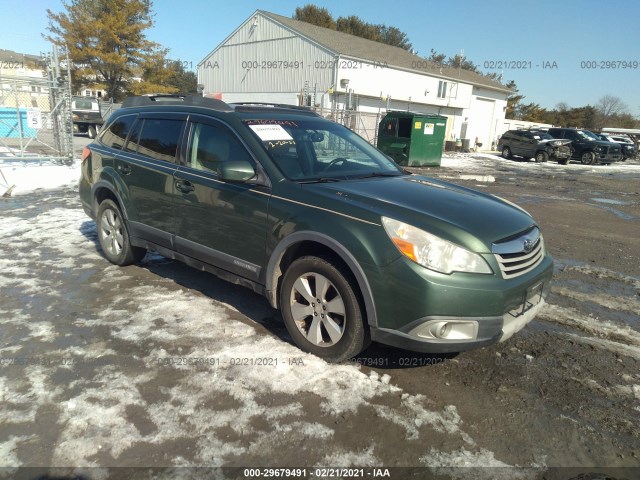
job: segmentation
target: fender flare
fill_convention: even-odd
[[[126,206],[121,196],[118,191],[114,187],[114,185],[106,180],[102,179],[94,183],[91,188],[92,208],[94,208],[94,215],[97,214],[97,207],[98,207],[96,195],[97,190],[104,188],[108,190],[116,197],[125,220],[128,220],[128,214],[127,216]]]
[[[323,245],[330,249],[342,259],[355,277],[359,289],[362,295],[366,312],[368,324],[377,328],[377,316],[372,291],[366,276],[361,266],[349,250],[340,243],[331,237],[324,234],[312,231],[300,231],[287,236],[278,243],[270,257],[265,272],[265,290],[266,296],[270,304],[277,309],[277,289],[274,283],[277,280],[275,276],[279,267],[280,261],[290,246],[305,241],[312,241]],[[280,276],[285,272],[279,272]]]

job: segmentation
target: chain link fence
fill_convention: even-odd
[[[52,65],[52,59],[45,59],[46,68],[41,77],[35,76],[0,76],[0,160],[52,160],[60,163],[69,164],[73,162],[73,126],[71,110],[71,93],[68,77],[60,76],[60,65]]]
[[[377,142],[378,128],[380,122],[386,113],[386,111],[374,112],[367,112],[351,110],[333,110],[316,108],[315,111],[324,118],[330,119],[347,127],[364,138],[370,143],[375,146]]]

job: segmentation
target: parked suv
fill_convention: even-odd
[[[615,135],[607,133],[598,133],[597,136],[602,140],[603,140],[619,144],[621,148],[622,160],[625,161],[630,158],[632,159],[636,156],[637,152],[636,146],[628,137],[620,135]]]
[[[504,158],[509,159],[512,155],[519,156],[526,158],[535,158],[535,162],[545,162],[550,159],[554,160],[562,164],[566,164],[571,156],[570,140],[561,140],[555,139],[548,134],[541,131],[525,130],[509,130],[502,135],[498,143],[498,148]]]
[[[431,352],[461,351],[505,340],[531,320],[543,306],[554,268],[537,223],[527,212],[512,203],[484,193],[407,172],[352,131],[303,108],[257,105],[229,105],[221,101],[199,97],[131,97],[111,117],[97,139],[84,150],[79,193],[85,212],[96,221],[99,243],[105,257],[114,264],[127,265],[140,261],[150,249],[264,294],[272,306],[279,309],[290,335],[300,348],[330,361],[342,361],[360,352],[372,340],[416,351]]]
[[[587,130],[571,128],[557,128],[549,128],[548,132],[553,138],[571,140],[571,147],[573,151],[572,157],[581,161],[581,163],[589,165],[595,162],[602,163],[610,163],[622,160],[621,148],[619,144],[601,140],[593,133]]]

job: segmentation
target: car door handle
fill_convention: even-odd
[[[132,171],[130,166],[126,164],[121,164],[123,165],[119,165],[117,168],[121,173],[125,175],[129,175],[131,172]]]
[[[175,185],[178,190],[183,193],[189,193],[193,191],[194,191],[195,187],[194,186],[191,182],[179,180],[180,181],[176,181]]]

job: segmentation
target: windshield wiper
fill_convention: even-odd
[[[333,177],[322,177],[315,179],[296,181],[301,184],[320,183],[340,182],[342,180],[341,179]]]
[[[358,179],[362,178],[381,177],[391,177],[402,176],[403,174],[404,173],[396,172],[377,172],[375,171],[370,173],[353,177]]]

